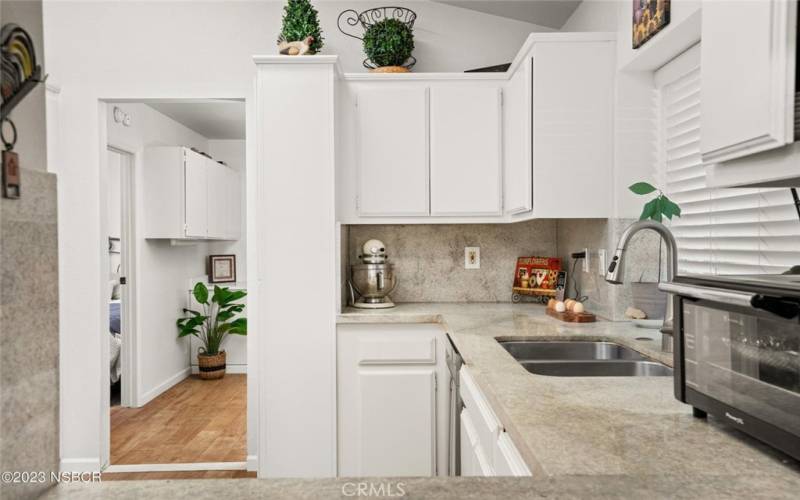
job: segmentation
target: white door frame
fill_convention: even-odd
[[[139,386],[138,341],[139,337],[136,322],[136,285],[136,248],[135,203],[136,195],[135,174],[137,154],[128,146],[109,143],[106,150],[121,154],[122,160],[120,167],[121,241],[121,264],[120,275],[126,278],[127,283],[120,287],[121,309],[121,330],[125,339],[122,344],[120,356],[121,366],[121,407],[140,407],[137,395]]]
[[[119,102],[178,101],[201,101],[217,99],[235,99],[245,102],[246,114],[246,150],[244,171],[247,177],[246,194],[247,198],[246,227],[252,239],[248,238],[246,253],[248,260],[248,295],[254,304],[258,291],[258,282],[256,278],[255,225],[256,211],[251,209],[257,190],[258,174],[255,164],[255,118],[254,101],[246,96],[238,95],[199,97],[166,96],[137,98],[127,97],[102,97],[98,99],[98,109],[100,164],[100,207],[106,207],[107,199],[104,189],[107,185],[107,150],[111,148],[132,156],[133,161],[129,168],[130,184],[129,214],[126,219],[131,232],[128,253],[129,258],[127,294],[123,301],[135,306],[122,312],[123,316],[128,312],[128,332],[136,337],[135,308],[136,287],[135,250],[135,215],[136,199],[135,172],[141,168],[142,150],[125,144],[112,144],[108,142],[107,115],[108,106]],[[100,438],[100,468],[109,472],[138,471],[171,471],[194,470],[201,466],[205,470],[246,470],[258,472],[258,457],[266,455],[258,438],[261,407],[257,365],[258,337],[252,334],[247,336],[247,453],[246,462],[231,462],[196,464],[144,464],[132,466],[117,466],[110,464],[109,335],[105,332],[100,333],[100,427],[98,431]],[[129,384],[131,406],[137,406],[138,368],[137,344],[121,353],[123,361],[122,377],[129,375],[137,385]],[[101,325],[108,327],[108,303],[106,298],[99,306]],[[252,310],[247,314],[250,332],[257,332],[258,314]],[[101,297],[107,296],[108,278],[106,270],[101,276]],[[101,234],[108,234],[108,222],[103,208],[100,223]],[[101,265],[108,269],[108,251],[102,248],[100,257]],[[256,444],[253,451],[250,444],[251,440]]]

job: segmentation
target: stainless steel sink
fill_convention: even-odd
[[[662,376],[672,376],[673,370],[667,366],[649,359],[630,348],[609,342],[572,341],[499,341],[500,345],[504,348],[529,372],[540,375],[568,377]]]
[[[647,360],[644,356],[629,348],[609,342],[572,341],[500,341],[501,345],[518,361],[533,360]]]
[[[673,373],[672,369],[662,364],[652,361],[609,360],[589,361],[569,361],[558,360],[554,361],[521,361],[522,366],[531,373],[541,375],[567,377],[617,377],[622,376],[629,377],[652,376],[671,376]]]

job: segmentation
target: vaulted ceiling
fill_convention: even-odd
[[[498,16],[532,23],[560,30],[582,1],[580,0],[443,0],[433,0],[433,1]]]

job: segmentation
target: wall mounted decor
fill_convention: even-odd
[[[632,25],[632,48],[637,49],[665,27],[670,21],[670,0],[633,0]]]
[[[415,12],[403,7],[386,6],[366,10],[359,13],[352,9],[344,10],[338,17],[337,24],[341,32],[346,35],[363,41],[364,49],[367,57],[363,62],[363,66],[374,72],[407,72],[417,61],[411,54],[414,48],[413,33],[413,27],[417,17]],[[357,34],[359,23],[363,31],[361,35]]]
[[[209,255],[209,269],[208,273],[209,279],[209,283],[231,283],[236,281],[236,255]]]
[[[0,121],[0,136],[5,148],[2,153],[2,191],[3,197],[11,199],[19,199],[21,192],[19,158],[17,153],[12,151],[17,139],[17,131],[15,126],[11,120],[3,117]],[[9,129],[9,133],[13,135],[11,139],[7,139],[6,129]]]
[[[13,23],[9,23],[4,25],[0,31],[0,95],[3,104],[0,104],[0,118],[6,118],[12,110],[38,83],[42,83],[46,78],[42,78],[42,71],[41,66],[37,65],[35,50],[33,43],[28,33],[18,25]]]

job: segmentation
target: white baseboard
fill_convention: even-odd
[[[246,470],[249,471],[257,471],[258,469],[258,457],[255,455],[248,455],[246,461]]]
[[[69,458],[60,460],[60,472],[93,472],[102,470],[99,458],[95,457],[93,458]]]
[[[228,364],[226,367],[226,373],[233,374],[247,374],[247,365],[234,365]],[[192,374],[196,374],[200,372],[199,371],[198,365],[192,365],[191,370]]]
[[[140,407],[145,405],[170,388],[188,377],[191,373],[191,367],[186,367],[170,377],[154,388],[141,395],[138,399],[138,406]]]
[[[161,472],[168,471],[172,472],[189,471],[229,470],[246,470],[247,462],[207,462],[205,463],[170,463],[148,464],[124,464],[110,465],[102,472],[112,473],[135,472]]]

